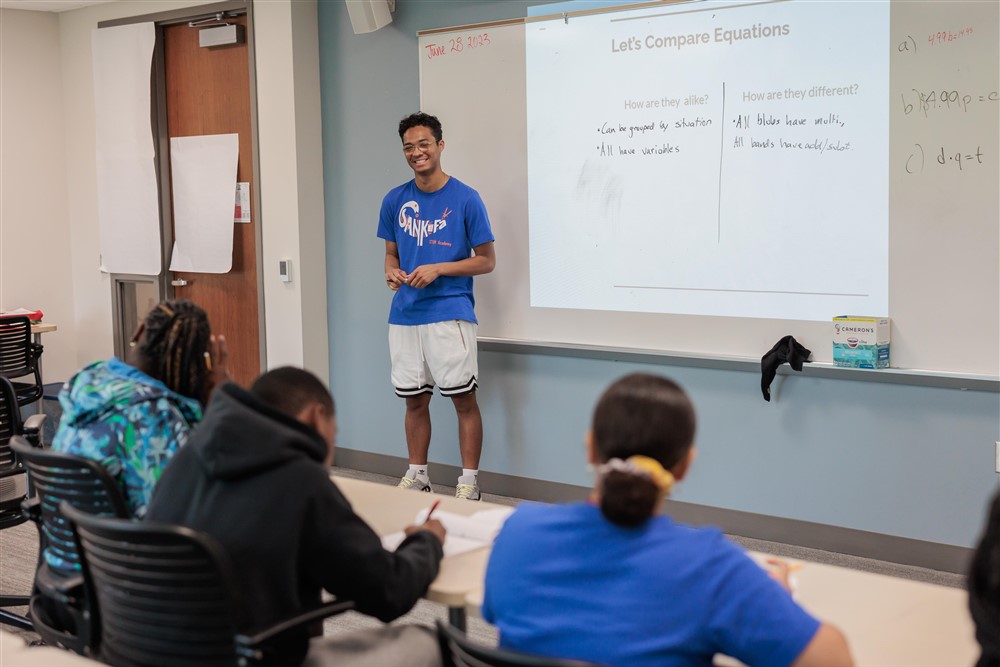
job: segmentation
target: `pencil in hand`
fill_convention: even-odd
[[[430,520],[433,513],[439,505],[442,500],[438,499],[431,505],[424,522],[425,523]]]

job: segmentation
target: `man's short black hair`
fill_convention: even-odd
[[[281,367],[267,372],[258,377],[251,387],[250,392],[282,413],[294,418],[309,404],[319,402],[334,415],[335,408],[332,396],[324,384],[313,374],[300,368],[292,367]]]
[[[399,134],[401,141],[406,131],[414,127],[424,126],[428,128],[439,143],[443,137],[441,124],[437,117],[421,112],[417,112],[402,119],[399,124]]]

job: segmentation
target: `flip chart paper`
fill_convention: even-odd
[[[92,47],[95,108],[98,220],[102,272],[159,276],[161,268],[160,217],[150,110],[150,74],[155,35],[153,22],[93,30]]]
[[[234,193],[236,185],[239,146],[237,133],[171,138],[171,173],[173,190],[174,242],[170,270],[206,273],[226,273],[232,269]]]

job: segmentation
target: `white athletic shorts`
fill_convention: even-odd
[[[391,380],[399,397],[407,397],[432,392],[436,384],[442,396],[456,396],[468,393],[477,389],[478,366],[476,336],[477,324],[462,320],[449,320],[423,325],[389,325],[389,343],[392,367]]]

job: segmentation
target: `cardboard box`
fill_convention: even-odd
[[[890,348],[890,318],[850,316],[833,317],[833,362],[835,366],[862,368],[887,368],[890,364],[889,354]]]

